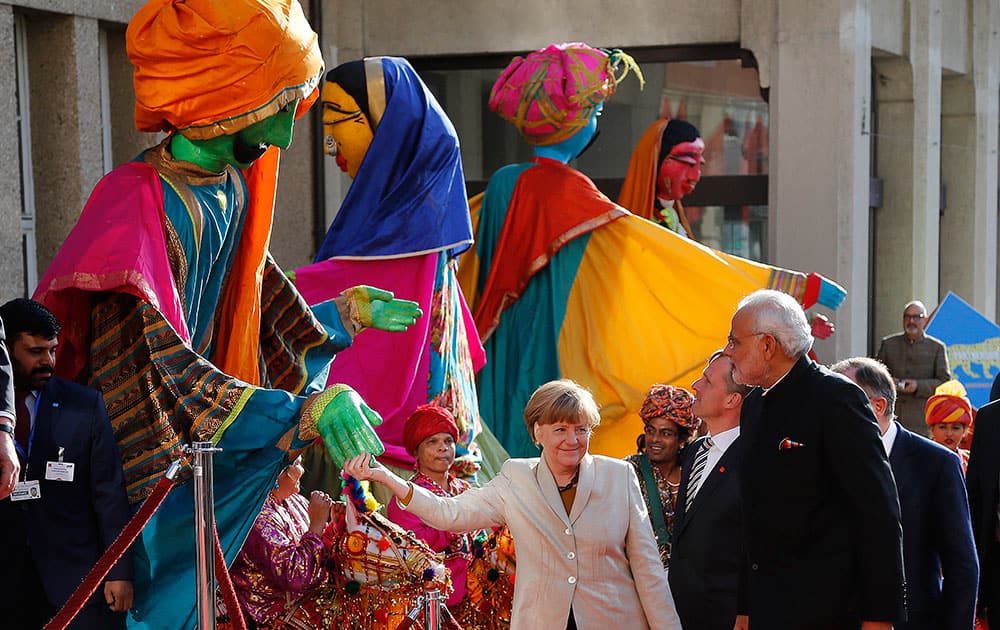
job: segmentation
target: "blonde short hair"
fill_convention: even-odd
[[[592,394],[574,381],[567,379],[560,379],[543,384],[535,390],[524,409],[524,418],[529,434],[533,436],[535,425],[548,425],[563,421],[576,424],[587,424],[591,430],[600,424],[599,410]]]

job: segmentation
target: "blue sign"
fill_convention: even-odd
[[[991,385],[1000,370],[1000,326],[984,316],[956,295],[950,292],[935,311],[926,329],[926,333],[945,342],[952,377],[960,381],[966,388],[970,401],[977,408],[988,403]]]

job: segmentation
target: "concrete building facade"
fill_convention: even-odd
[[[459,129],[469,179],[486,179],[485,168],[500,150],[489,145],[491,120],[481,112],[483,87],[511,55],[564,40],[638,51],[637,58],[692,63],[732,54],[753,72],[760,93],[745,106],[766,122],[765,170],[756,172],[766,207],[759,257],[775,265],[822,273],[847,287],[850,297],[834,316],[839,332],[817,348],[823,360],[871,352],[880,337],[899,329],[902,305],[919,298],[932,308],[951,290],[995,321],[998,314],[998,105],[1000,101],[1000,0],[706,0],[697,4],[675,0],[627,0],[611,5],[599,0],[511,0],[501,4],[447,0],[314,0],[303,3],[319,33],[327,66],[364,56],[388,54],[411,57],[438,95]],[[19,0],[0,7],[0,81],[6,82],[0,129],[0,299],[31,292],[101,175],[157,140],[133,130],[131,71],[124,48],[124,25],[142,3],[136,0]],[[286,269],[308,263],[350,182],[322,157],[318,113],[298,124],[295,143],[283,157],[271,250]],[[627,165],[631,142],[656,115],[656,107],[636,97],[637,87],[624,85],[602,119],[602,149],[581,168],[601,184],[606,164]],[[647,71],[647,89],[669,96],[680,72]],[[700,101],[705,117],[721,98],[711,94]],[[745,216],[760,202],[742,202]]]

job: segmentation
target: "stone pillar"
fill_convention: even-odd
[[[819,272],[839,282],[850,291],[847,300],[834,315],[838,331],[829,342],[817,343],[817,352],[822,360],[867,353],[867,333],[869,178],[869,117],[871,34],[868,0],[842,0],[825,3],[805,3],[798,0],[778,0],[772,49],[766,52],[770,69],[770,124],[769,235],[771,262],[784,267]]]
[[[0,302],[25,295],[21,229],[21,163],[19,149],[17,95],[15,89],[0,90],[0,270]],[[11,78],[11,84],[16,74],[13,12],[10,5],[0,5],[0,75]]]
[[[998,148],[998,117],[1000,58],[1000,8],[991,0],[976,0],[973,4],[973,18],[971,22],[972,70],[970,75],[946,78],[942,82],[942,105],[941,154],[942,174],[947,190],[947,203],[941,222],[940,270],[942,292],[953,291],[991,319],[996,315],[997,226]]]
[[[998,241],[997,237],[998,187],[998,156],[1000,152],[998,129],[1000,122],[1000,8],[995,0],[975,0],[973,10],[973,78],[975,90],[976,126],[975,171],[975,227],[973,231],[972,258],[969,271],[973,281],[972,306],[995,321],[1000,317],[998,309],[997,288]]]
[[[912,247],[910,291],[913,299],[922,299],[929,309],[938,303],[939,269],[939,221],[941,206],[941,65],[942,30],[941,0],[910,0],[910,59],[913,75],[913,156],[912,175],[913,189],[912,212]],[[908,298],[895,305],[886,305],[896,316]]]
[[[884,182],[884,203],[876,213],[875,274],[875,340],[898,330],[903,305],[913,299],[922,300],[931,310],[939,301],[939,239],[941,195],[941,11],[939,0],[913,0],[910,6],[910,59],[890,58],[876,60],[876,95],[878,124],[876,173]]]
[[[31,109],[31,133],[39,275],[43,273],[75,222],[92,189],[102,175],[103,159],[98,19],[52,14],[25,14]]]

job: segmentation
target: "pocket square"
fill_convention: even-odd
[[[784,450],[797,448],[805,446],[804,444],[793,440],[787,437],[786,437],[780,441],[778,445],[778,450]]]

